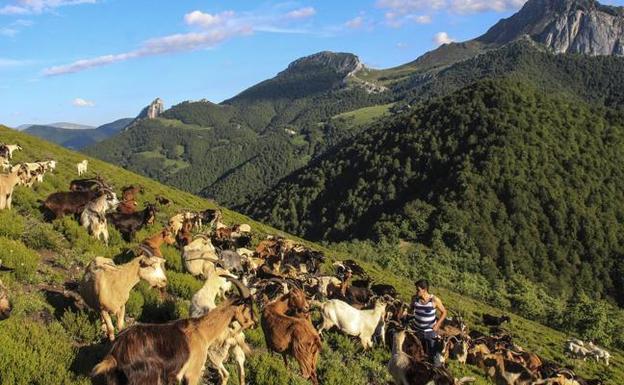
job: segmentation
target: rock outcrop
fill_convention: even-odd
[[[509,18],[502,20],[491,28],[488,32],[475,40],[489,44],[504,44],[528,35],[533,40],[546,46],[557,53],[578,53],[592,55],[611,55],[624,56],[624,8],[603,5],[594,0],[529,0],[518,13]]]

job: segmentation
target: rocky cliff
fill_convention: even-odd
[[[491,28],[488,32],[475,40],[490,44],[504,44],[527,35],[533,40],[548,47],[557,53],[578,53],[592,55],[611,55],[624,56],[624,8],[603,5],[593,0],[529,0],[518,13],[509,18],[502,20]]]

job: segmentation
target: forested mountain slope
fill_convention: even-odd
[[[405,240],[432,245],[440,243],[454,250],[475,253],[482,259],[481,273],[490,280],[519,273],[559,295],[568,296],[580,289],[598,292],[624,303],[624,202],[624,172],[620,164],[624,156],[624,114],[613,110],[588,104],[567,94],[545,94],[537,86],[510,81],[482,81],[442,98],[423,103],[410,112],[375,124],[352,141],[346,142],[287,178],[249,207],[248,211],[256,218],[310,239],[336,241],[357,238]]]
[[[58,162],[56,171],[45,176],[44,182],[31,188],[19,187],[15,190],[13,211],[0,210],[0,241],[3,263],[0,278],[8,288],[14,308],[10,318],[0,322],[0,385],[50,384],[61,385],[90,383],[87,375],[108,350],[108,343],[103,342],[98,313],[74,309],[59,292],[73,289],[72,284],[81,277],[87,264],[96,256],[105,256],[123,262],[127,250],[136,247],[137,243],[126,243],[112,227],[109,248],[93,240],[75,220],[69,217],[45,223],[38,208],[41,200],[52,192],[65,190],[75,175],[75,164],[85,156],[38,139],[0,126],[0,141],[8,143],[20,142],[25,150],[15,153],[15,163],[37,159],[54,159]],[[335,385],[369,384],[386,385],[390,379],[386,366],[389,356],[387,349],[377,348],[363,352],[357,341],[334,332],[326,332],[319,364],[320,383]],[[161,322],[188,316],[189,298],[202,286],[202,282],[184,273],[178,250],[167,246],[162,249],[167,262],[168,287],[164,295],[140,283],[131,293],[127,308],[128,316],[142,322]],[[589,378],[603,378],[608,385],[620,385],[624,380],[624,358],[619,350],[609,347],[613,355],[611,366],[569,359],[562,354],[566,335],[535,322],[512,314],[511,331],[517,343],[547,359],[575,366],[576,372]],[[173,200],[172,206],[161,208],[154,225],[140,231],[137,235],[137,242],[159,231],[170,216],[182,210],[197,210],[214,207],[214,203],[89,157],[90,174],[98,173],[114,185],[117,192],[124,184],[139,183],[145,188],[145,194],[139,196],[139,205],[154,201],[156,194]],[[267,354],[261,328],[246,332],[252,351],[246,364],[247,380],[255,385],[303,385],[308,383],[299,377],[296,370],[285,368],[280,356]],[[342,250],[331,250],[310,242],[298,240],[311,247],[325,252],[330,259],[325,267],[329,272],[331,259],[353,257],[363,265],[374,280],[395,285],[405,301],[413,294],[413,277],[362,259],[362,249],[351,255]],[[486,331],[479,321],[482,312],[500,314],[501,310],[437,286],[432,290],[442,298],[449,311],[463,313],[470,328]],[[597,340],[613,345],[618,343],[615,332],[605,338],[600,309],[594,306],[589,312],[582,306],[568,313],[568,318],[592,316],[589,333],[601,332]],[[256,241],[268,234],[289,235],[223,208],[225,223],[250,223]],[[450,370],[458,377],[469,375],[476,377],[476,385],[490,384],[477,367],[461,366],[452,361]],[[441,277],[446,273],[423,262],[410,264],[410,269],[419,276]],[[518,301],[533,301],[529,291],[518,294]],[[229,365],[231,383],[237,383],[236,371]]]

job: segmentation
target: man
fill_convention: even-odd
[[[445,319],[447,315],[447,311],[439,298],[429,293],[429,284],[427,280],[421,279],[415,283],[417,291],[416,294],[412,299],[411,306],[412,320],[411,324],[421,336],[421,340],[431,361],[436,366],[442,365],[441,354],[442,348],[440,340],[437,333]],[[436,319],[436,314],[439,310],[440,316]]]

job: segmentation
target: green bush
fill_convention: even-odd
[[[0,236],[2,236],[13,239],[18,239],[24,234],[25,226],[25,221],[23,217],[18,213],[14,210],[0,210]]]
[[[64,312],[60,321],[67,332],[75,341],[82,343],[92,343],[98,340],[102,332],[101,333],[99,318],[95,312],[86,313],[82,311],[74,312],[69,310]]]
[[[183,266],[181,254],[179,250],[174,247],[166,245],[164,245],[160,248],[163,255],[166,260],[166,267],[168,271],[183,272]]]
[[[180,273],[173,271],[167,271],[167,278],[168,280],[167,291],[172,294],[187,300],[190,300],[195,293],[203,286],[203,283],[192,276],[188,274],[184,273]]]
[[[33,282],[40,258],[40,256],[35,252],[26,247],[21,241],[13,240],[4,237],[0,237],[0,246],[2,263],[3,265],[12,269],[14,274],[18,280],[28,282]]]
[[[126,314],[133,318],[138,319],[141,315],[145,301],[141,293],[136,290],[132,290],[130,294],[129,298],[126,304]]]
[[[56,232],[51,224],[44,223],[36,221],[28,222],[28,231],[23,234],[22,239],[23,241],[29,248],[38,250],[45,249],[57,252],[61,251],[68,246],[60,234]]]
[[[49,384],[60,385],[88,384],[90,382],[85,378],[77,378],[70,369],[76,353],[70,338],[58,322],[54,322],[48,325],[43,324],[19,317],[12,317],[2,323],[0,331],[0,384],[15,385]]]

